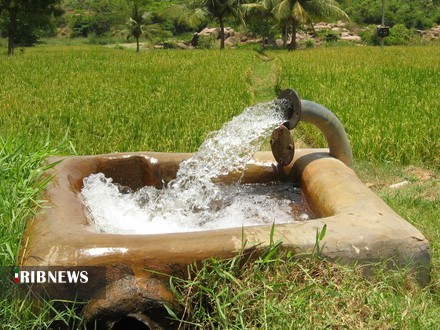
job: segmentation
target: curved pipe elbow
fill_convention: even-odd
[[[343,126],[337,117],[328,109],[317,103],[306,100],[301,100],[301,114],[300,121],[311,123],[319,129],[324,135],[327,141],[330,152],[330,155],[340,160],[349,167],[351,167],[353,163],[353,158],[349,140]]]

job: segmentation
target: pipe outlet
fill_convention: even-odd
[[[319,129],[324,135],[326,139],[330,153],[330,155],[340,160],[350,168],[353,163],[353,159],[351,147],[347,135],[343,126],[337,117],[329,110],[323,106],[317,103],[305,100],[301,100],[297,92],[291,89],[286,89],[279,94],[278,99],[284,100],[288,100],[285,107],[283,108],[286,120],[282,124],[289,130],[295,128],[300,121],[311,123]],[[281,153],[282,150],[271,148],[275,158],[280,164],[276,155]]]

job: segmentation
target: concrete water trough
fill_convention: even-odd
[[[101,233],[91,230],[87,214],[80,195],[84,178],[93,173],[103,173],[114,181],[135,190],[147,185],[160,188],[175,177],[180,162],[192,155],[152,152],[137,152],[87,156],[53,157],[47,162],[62,161],[49,171],[53,178],[44,195],[48,207],[29,222],[23,238],[20,259],[20,266],[103,266],[108,269],[104,298],[98,296],[98,289],[90,294],[91,300],[84,310],[85,319],[106,319],[114,324],[129,317],[144,321],[146,328],[153,328],[153,324],[163,324],[165,313],[163,303],[172,303],[173,298],[168,286],[168,279],[157,273],[183,276],[186,272],[186,267],[193,262],[211,257],[228,257],[238,252],[246,241],[246,248],[262,249],[269,244],[272,226],[253,226],[193,232],[149,235],[126,235]],[[308,253],[313,251],[316,241],[316,233],[326,225],[328,230],[321,244],[323,257],[343,263],[369,263],[391,259],[398,265],[412,267],[420,283],[425,284],[429,281],[429,243],[417,229],[402,218],[360,181],[352,169],[341,160],[334,158],[333,142],[329,141],[330,149],[297,149],[293,159],[287,166],[280,166],[275,160],[271,152],[257,152],[246,169],[242,182],[265,183],[275,181],[287,181],[300,186],[305,200],[317,218],[312,220],[276,225],[273,239],[282,241],[284,248],[299,253]],[[303,102],[303,109],[311,105]]]

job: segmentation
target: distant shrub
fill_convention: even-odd
[[[359,36],[362,38],[363,42],[367,44],[368,45],[380,45],[380,39],[377,35],[377,26],[375,25],[369,25],[366,30],[359,32]]]
[[[307,48],[313,48],[315,45],[315,41],[312,39],[307,39],[305,42],[306,49]]]
[[[326,42],[335,42],[339,40],[340,38],[340,34],[334,31],[330,31],[325,35],[324,40]]]
[[[198,43],[197,48],[206,49],[211,49],[215,48],[216,44],[216,39],[217,39],[215,35],[211,35],[209,36],[200,36],[199,40],[198,38]]]
[[[165,49],[173,49],[177,48],[177,42],[174,40],[166,40],[161,43]]]
[[[440,17],[440,8],[438,0],[387,0],[385,8],[385,24],[391,26],[402,24],[408,28],[423,29],[428,29],[432,27],[433,23],[437,22]],[[381,18],[382,14],[381,10],[380,1],[376,0],[359,0],[355,1],[349,0],[338,0],[342,4],[341,8],[345,10],[353,22],[360,24],[373,24],[377,25],[381,23]]]
[[[414,29],[408,29],[405,25],[401,24],[397,24],[390,28],[390,32],[389,36],[384,38],[384,45],[405,45],[416,44],[420,42],[421,38],[417,34]],[[380,45],[381,39],[377,35],[377,27],[374,25],[370,25],[366,30],[359,33],[359,34],[364,42],[369,45]]]
[[[406,25],[401,24],[397,24],[391,28],[389,37],[386,38],[385,43],[389,45],[405,45],[412,44],[417,42],[417,34],[413,29],[409,29],[404,26]]]
[[[339,33],[330,29],[323,29],[317,32],[317,37],[321,38],[323,41],[328,42],[335,42],[339,40],[340,38],[340,37]]]
[[[92,18],[88,15],[87,15],[83,12],[76,12],[72,17],[70,22],[72,34],[71,35],[72,38],[81,37],[87,37],[90,32],[91,32],[93,23],[92,22]]]

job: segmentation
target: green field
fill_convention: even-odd
[[[323,104],[334,112],[344,124],[352,144],[355,159],[383,162],[397,162],[402,164],[417,163],[440,163],[440,99],[438,89],[440,78],[440,53],[437,47],[416,48],[392,47],[383,49],[363,47],[362,49],[352,47],[342,49],[322,48],[312,52],[305,52],[292,55],[288,54],[279,57],[281,72],[279,83],[282,87],[287,86],[296,86],[303,98]],[[321,139],[311,132],[312,139],[322,145]]]
[[[0,103],[2,136],[21,136],[24,132],[30,141],[47,135],[53,143],[67,138],[80,154],[136,150],[195,151],[208,132],[218,128],[254,100],[251,79],[253,67],[260,61],[251,51],[159,51],[140,55],[121,50],[82,46],[73,48],[65,47],[34,48],[16,57],[1,59],[0,76]],[[436,88],[440,77],[440,57],[438,47],[388,48],[347,47],[343,48],[327,48],[291,53],[275,53],[277,73],[276,86],[268,86],[274,99],[277,89],[292,88],[297,90],[303,98],[323,104],[334,112],[343,123],[352,142],[355,159],[381,162],[388,161],[404,164],[439,162],[440,136],[440,99]],[[323,138],[308,127],[307,134],[312,145],[323,145]]]
[[[251,50],[201,51],[151,51],[139,54],[125,50],[91,46],[39,46],[10,57],[0,56],[0,266],[15,264],[21,235],[27,220],[42,206],[37,196],[47,182],[36,183],[42,172],[40,167],[45,157],[55,154],[89,154],[146,150],[176,152],[194,152],[209,132],[219,128],[247,106],[256,102],[275,98],[277,91],[286,88],[296,89],[303,98],[323,104],[337,115],[347,130],[353,149],[356,173],[396,211],[421,230],[431,243],[432,263],[432,285],[422,289],[410,283],[404,270],[390,273],[379,266],[376,280],[365,280],[356,268],[341,267],[313,259],[310,264],[276,257],[270,267],[250,265],[238,270],[227,260],[224,265],[217,261],[200,270],[201,281],[219,289],[213,292],[212,315],[207,317],[198,299],[184,303],[199,306],[190,317],[206,327],[283,329],[297,325],[304,328],[323,327],[340,327],[345,324],[352,328],[434,328],[440,321],[440,210],[439,176],[440,172],[440,101],[438,83],[440,79],[440,47],[341,47],[304,50],[289,53],[273,51],[262,55]],[[49,317],[62,320],[79,318],[70,310],[55,315],[49,309],[35,316],[29,305],[0,300],[0,317],[12,328],[46,327]],[[322,136],[312,127],[301,124],[296,134],[309,146],[325,146]],[[229,290],[222,272],[210,273],[214,269],[223,269],[240,279],[240,286]],[[245,285],[255,289],[246,299],[235,296]],[[394,191],[387,186],[406,179],[410,184]],[[291,269],[307,274],[298,282]],[[335,306],[332,313],[323,302]],[[253,310],[241,304],[244,300]]]
[[[218,128],[250,103],[249,87],[246,82],[251,69],[251,54],[243,53],[232,54],[216,52],[152,52],[144,56],[121,50],[91,47],[65,48],[31,49],[23,56],[2,59],[0,73],[2,90],[0,95],[1,125],[7,136],[19,136],[23,134],[31,140],[47,136],[54,142],[59,142],[66,138],[71,141],[77,152],[82,154],[137,150],[184,151],[195,151],[204,139],[207,133]]]

